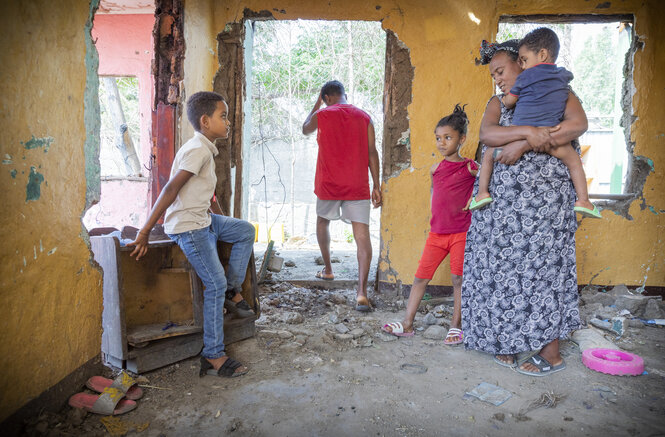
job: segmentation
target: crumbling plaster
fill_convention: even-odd
[[[438,119],[449,112],[457,102],[467,103],[470,120],[469,134],[461,154],[472,157],[476,149],[480,120],[493,87],[486,67],[477,67],[474,62],[480,40],[495,38],[500,15],[569,14],[631,14],[635,16],[636,31],[645,44],[635,55],[633,110],[636,117],[631,130],[635,156],[643,156],[654,169],[646,178],[642,196],[631,203],[628,212],[631,220],[605,209],[603,221],[582,220],[577,236],[579,283],[587,283],[593,278],[594,283],[664,286],[665,282],[665,251],[662,243],[665,219],[660,210],[665,210],[663,186],[665,155],[663,147],[665,137],[662,131],[664,86],[663,67],[665,52],[662,48],[663,30],[657,23],[665,18],[663,9],[658,1],[627,1],[603,3],[568,0],[524,1],[519,2],[482,0],[464,2],[448,1],[378,1],[374,2],[332,1],[305,2],[299,1],[254,1],[230,3],[214,3],[213,27],[218,33],[228,23],[241,21],[246,9],[257,12],[268,11],[277,19],[379,20],[384,28],[392,30],[409,49],[415,71],[412,102],[409,106],[411,165],[396,176],[385,181],[381,232],[383,243],[381,250],[380,277],[381,281],[411,283],[423,245],[429,221],[429,166],[438,159],[431,130]],[[195,82],[185,77],[185,89],[209,89],[214,74],[209,72],[206,77],[199,76]],[[450,285],[447,261],[434,277],[432,284]],[[186,64],[193,62],[188,53]]]
[[[0,380],[0,422],[22,405],[59,381],[99,353],[101,337],[101,275],[91,262],[81,219],[84,208],[99,197],[99,173],[98,152],[99,110],[97,106],[97,60],[91,40],[89,19],[97,3],[74,1],[53,2],[37,1],[4,1],[0,7],[0,25],[2,29],[0,59],[0,93],[2,97],[0,150],[4,163],[0,168],[2,214],[0,218],[0,234],[2,241],[0,271],[0,366],[3,370]],[[29,141],[33,138],[47,141],[48,147],[31,147]],[[36,184],[41,179],[39,190],[27,195],[30,183]]]

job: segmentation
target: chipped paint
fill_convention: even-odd
[[[99,201],[101,192],[101,178],[99,157],[100,143],[100,128],[101,124],[99,100],[99,79],[98,75],[99,57],[91,33],[95,14],[99,6],[100,0],[91,0],[87,19],[84,29],[86,51],[85,55],[86,77],[86,84],[84,94],[84,121],[86,132],[86,139],[84,145],[86,188],[86,200],[83,212]]]
[[[24,145],[24,148],[29,150],[39,148],[44,148],[44,153],[47,153],[51,145],[54,141],[53,137],[49,136],[38,138],[32,135],[31,139],[25,142],[21,142],[22,145]]]
[[[10,171],[10,174],[13,179],[15,179],[17,174],[17,170],[15,169],[14,169]]]
[[[28,182],[26,189],[26,203],[29,201],[36,201],[40,199],[41,193],[41,183],[45,180],[43,175],[36,171],[36,167],[31,166]]]
[[[2,160],[2,164],[5,165],[9,165],[13,163],[11,155],[7,154],[5,154],[5,158]]]
[[[53,254],[57,251],[57,247],[55,247],[53,248],[47,252],[47,256],[49,256]]]

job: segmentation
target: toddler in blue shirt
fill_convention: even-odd
[[[512,124],[516,126],[557,126],[563,117],[569,93],[569,83],[573,78],[573,74],[564,68],[556,66],[555,62],[559,52],[559,41],[555,33],[547,28],[539,28],[526,35],[520,44],[519,59],[524,70],[518,77],[509,93],[502,98],[502,102],[507,109],[515,107]],[[590,201],[588,195],[586,177],[580,157],[571,144],[552,149],[547,153],[559,159],[567,166],[577,195],[574,210],[588,217],[601,218],[599,211]],[[489,183],[493,167],[493,153],[485,153],[480,171],[478,192],[469,205],[470,210],[480,209],[493,201],[489,193]]]

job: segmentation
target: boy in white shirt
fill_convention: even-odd
[[[227,138],[230,130],[228,118],[228,107],[222,96],[213,92],[197,92],[187,100],[187,116],[196,131],[194,136],[179,149],[173,163],[169,181],[160,194],[146,222],[137,235],[136,240],[127,246],[136,246],[131,254],[138,260],[147,252],[149,233],[165,211],[164,230],[180,247],[195,270],[205,286],[203,308],[204,318],[200,376],[207,374],[229,377],[235,377],[247,373],[248,369],[240,363],[226,355],[223,340],[223,307],[242,317],[255,315],[239,293],[241,285],[244,280],[255,237],[255,229],[249,222],[224,216],[217,202],[213,200],[216,180],[214,156],[219,153],[214,143],[217,138]],[[227,271],[222,267],[217,250],[217,241],[233,243]]]

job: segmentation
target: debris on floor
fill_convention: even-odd
[[[547,408],[554,408],[562,401],[567,397],[564,395],[557,394],[552,391],[549,391],[544,393],[537,399],[533,401],[524,407],[515,415],[515,420],[520,421],[531,420],[526,414],[534,410],[542,407]]]
[[[112,416],[106,416],[99,419],[111,436],[123,436],[132,431],[139,433],[145,430],[149,427],[150,422],[141,423],[137,423]]]
[[[452,299],[434,297],[420,306],[413,324],[417,335],[401,339],[380,330],[384,323],[403,320],[405,301],[402,297],[371,294],[374,310],[366,314],[355,311],[355,290],[309,288],[281,282],[259,286],[262,317],[256,322],[257,336],[228,346],[227,353],[250,368],[249,374],[239,378],[198,377],[200,366],[198,356],[148,373],[140,382],[145,391],[140,407],[121,417],[123,421],[149,425],[142,436],[213,435],[223,432],[246,436],[278,435],[372,435],[401,436],[440,435],[443,429],[449,435],[573,435],[595,433],[610,435],[656,435],[665,427],[665,364],[662,359],[665,347],[665,330],[645,325],[633,314],[627,315],[614,307],[618,293],[585,290],[580,308],[584,321],[626,317],[623,335],[591,326],[573,333],[572,341],[561,341],[560,349],[568,368],[545,378],[532,378],[495,364],[491,355],[442,344],[452,313]],[[27,435],[73,435],[100,436],[109,435],[99,417],[68,408],[59,415],[42,414],[25,425]],[[644,359],[647,374],[633,378],[611,376],[593,371],[582,364],[582,352],[593,347],[606,347],[638,354]],[[492,403],[480,402],[464,393],[482,389],[484,383],[499,390],[505,399],[486,397]],[[609,310],[605,317],[587,308],[589,302],[609,297],[615,300],[603,303]]]
[[[484,382],[483,382],[465,394],[475,397],[485,402],[498,406],[502,404],[512,397],[512,393],[511,392],[498,386]]]

